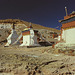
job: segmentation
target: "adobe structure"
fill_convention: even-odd
[[[17,33],[15,29],[15,25],[13,23],[13,28],[12,28],[10,33],[8,37],[7,38],[7,44],[6,42],[5,47],[9,47],[7,46],[17,44],[20,42],[17,40],[19,36],[18,37]]]
[[[60,48],[58,47],[67,48],[75,48],[75,11],[72,12],[72,13],[68,15],[67,12],[65,17],[64,15],[64,19],[59,21],[62,25],[61,29],[61,33],[59,37],[58,36],[58,41],[56,45],[55,44],[55,48]]]
[[[25,28],[22,32],[22,38],[20,39],[21,40],[19,41],[23,40],[22,44],[19,46],[28,46],[26,47],[33,46],[40,46],[38,42],[37,33],[39,32],[37,30],[33,30],[31,23],[30,23],[29,27]],[[20,43],[21,43],[22,42],[20,42]]]

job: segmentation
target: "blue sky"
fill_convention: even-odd
[[[19,19],[30,22],[42,25],[48,27],[56,28],[57,27],[57,26],[61,26],[61,24],[57,21],[63,19],[65,15],[65,8],[64,10],[65,6],[66,6],[68,10],[68,14],[69,14],[73,11],[75,10],[75,0],[0,0],[0,19],[11,19],[9,18],[15,19]],[[61,29],[59,28],[57,28],[57,29]]]

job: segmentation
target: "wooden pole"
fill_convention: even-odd
[[[66,16],[68,16],[67,9],[67,7],[65,7]]]

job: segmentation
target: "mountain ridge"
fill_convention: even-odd
[[[24,25],[29,26],[29,23],[31,22],[23,21],[25,20],[15,19],[2,19],[4,20],[0,20],[0,23],[8,23],[21,24],[26,24]],[[61,31],[54,28],[46,27],[39,24],[31,23],[33,28],[34,29],[47,29],[55,32],[59,32]]]

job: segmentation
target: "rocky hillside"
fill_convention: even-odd
[[[4,20],[0,20],[0,23],[10,23],[21,24],[25,24],[26,26],[30,26],[29,25],[30,22],[25,21],[18,19],[6,19]],[[45,27],[41,25],[32,23],[32,27],[35,29],[45,29],[57,32],[59,32],[61,31],[53,28]]]
[[[22,30],[29,26],[30,22],[22,21],[24,20],[14,19],[7,19],[3,20],[0,20],[0,24],[4,23],[4,25],[7,25],[8,23],[12,25],[14,23],[15,24],[15,28],[17,32],[18,36],[20,34]],[[33,28],[34,29],[38,30],[43,37],[44,35],[45,39],[49,40],[48,41],[52,40],[50,41],[57,41],[55,40],[51,38],[50,39],[50,34],[51,32],[59,34],[60,32],[61,31],[53,28],[51,28],[42,26],[42,25],[31,23]],[[0,29],[0,42],[5,40],[9,34],[10,33],[10,29]]]

